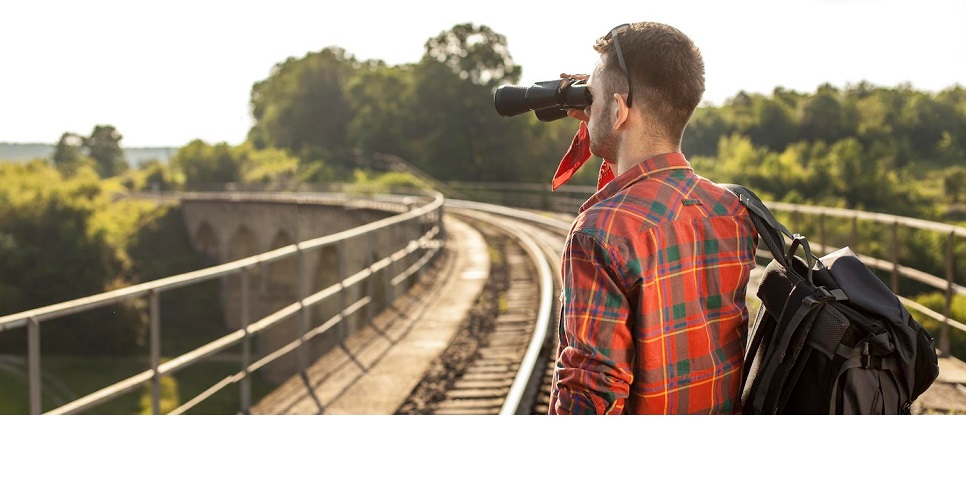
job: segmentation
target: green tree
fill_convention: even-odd
[[[340,48],[330,47],[321,51],[311,53],[300,59],[290,58],[274,67],[269,77],[253,85],[250,100],[255,123],[249,133],[249,139],[257,149],[271,147],[286,150],[306,161],[323,161],[347,170],[351,167],[347,154],[349,150],[347,133],[352,111],[344,89],[359,65],[355,58]]]
[[[770,186],[770,181],[762,181],[757,169],[763,163],[768,152],[766,148],[757,147],[745,136],[734,134],[727,137],[722,137],[719,142],[717,161],[713,164],[714,169],[705,173],[721,182],[735,182],[765,193],[773,190]],[[774,193],[765,195],[773,197]]]
[[[773,89],[772,98],[777,102],[784,106],[793,110],[797,110],[799,104],[807,95],[779,86]]]
[[[96,125],[90,136],[85,139],[85,145],[95,162],[96,168],[100,176],[105,178],[117,176],[128,169],[128,164],[125,159],[123,149],[120,144],[123,137],[112,125]]]
[[[138,169],[143,173],[143,184],[142,188],[152,190],[168,190],[173,188],[177,182],[173,176],[167,164],[155,159],[153,159],[141,164]]]
[[[931,160],[940,159],[942,155],[940,151],[942,143],[951,130],[950,126],[956,125],[957,121],[955,108],[953,104],[938,101],[934,96],[923,92],[910,92],[907,100],[904,104],[899,116],[899,127],[897,133],[908,138],[908,144],[910,148],[908,159]]]
[[[407,126],[412,111],[420,106],[413,100],[414,88],[414,78],[411,66],[389,67],[381,64],[361,68],[357,74],[349,80],[346,86],[347,94],[353,112],[347,128],[349,144],[366,152],[378,152],[408,157],[412,154]]]
[[[689,156],[718,156],[718,145],[721,138],[729,135],[734,131],[726,120],[721,108],[705,105],[696,109],[684,133],[682,141],[682,149]]]
[[[783,102],[774,100],[763,96],[756,96],[752,105],[755,121],[749,126],[747,134],[755,144],[765,146],[774,151],[781,151],[797,138],[798,128],[794,118],[794,110]]]
[[[900,183],[898,173],[893,169],[883,167],[881,163],[866,154],[862,145],[857,139],[850,137],[834,143],[829,150],[829,162],[832,173],[832,177],[836,179],[836,195],[844,199],[846,208],[863,210],[886,211],[901,215],[916,215],[915,202],[911,194],[912,187],[903,187]]]
[[[428,40],[422,60],[413,69],[415,87],[407,136],[413,138],[412,160],[419,167],[442,180],[479,181],[526,181],[528,176],[524,172],[535,159],[529,153],[527,132],[519,127],[527,120],[510,121],[495,114],[493,108],[493,93],[499,81],[515,81],[519,72],[506,51],[505,39],[484,26],[477,27],[463,24]]]
[[[232,183],[240,181],[242,177],[241,163],[233,153],[231,147],[224,142],[209,146],[204,140],[196,139],[178,150],[172,160],[172,166],[183,174],[186,185],[190,188],[205,188],[226,183]]]
[[[255,149],[250,143],[246,142],[233,148],[231,153],[233,157],[237,158],[240,168],[241,179],[243,183],[278,184],[284,185],[289,184],[296,180],[300,166],[299,159],[290,155],[287,151],[273,148]]]
[[[858,120],[856,135],[870,153],[877,156],[896,156],[898,144],[894,129],[895,118],[902,101],[901,96],[894,90],[877,88],[870,91],[865,91],[862,96],[856,98],[855,102],[858,113]]]
[[[842,103],[839,90],[833,86],[826,84],[819,87],[815,95],[803,101],[800,106],[800,118],[801,138],[810,141],[823,141],[830,144],[840,139],[854,135],[855,127],[851,122],[853,118]]]
[[[124,284],[125,265],[117,248],[109,241],[107,232],[95,224],[94,213],[111,200],[92,170],[63,181],[58,172],[43,162],[0,164],[0,226],[0,316],[112,290]],[[139,304],[123,303],[63,320],[55,320],[44,324],[42,348],[62,353],[97,353],[104,354],[128,352],[143,343],[145,320]],[[23,329],[4,335],[0,338],[0,349],[16,351],[24,350]]]
[[[943,178],[943,186],[945,194],[949,197],[951,202],[955,203],[959,203],[962,194],[966,185],[966,170],[959,166],[955,167],[949,168]]]
[[[948,107],[948,113],[943,119],[943,133],[938,145],[938,156],[944,165],[959,164],[966,156],[966,88],[957,85],[943,90],[936,95],[936,101]]]
[[[430,58],[446,66],[461,79],[468,80],[477,85],[485,85],[493,88],[502,83],[517,84],[523,69],[514,63],[510,54],[505,36],[497,33],[487,26],[465,23],[457,25],[428,40],[425,45],[425,57]]]
[[[81,168],[93,166],[93,160],[83,153],[83,149],[86,137],[70,132],[64,132],[58,142],[51,158],[52,163],[63,176],[67,176],[73,174]]]
[[[754,106],[755,100],[752,94],[740,90],[734,97],[726,101],[722,112],[725,117],[725,121],[733,128],[733,132],[742,135],[747,135],[752,125],[756,122],[754,114]]]
[[[190,242],[190,234],[179,206],[167,206],[153,209],[144,214],[139,221],[137,229],[124,249],[132,261],[132,274],[140,283],[192,271],[215,265],[215,261],[194,250]],[[166,349],[166,353],[185,352],[217,338],[225,333],[223,321],[215,319],[223,315],[220,301],[210,299],[220,294],[220,281],[203,281],[190,287],[167,290],[161,295],[160,305],[164,315],[164,329],[165,345],[175,345],[175,350]]]

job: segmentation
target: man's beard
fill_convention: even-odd
[[[599,121],[594,123],[594,127],[589,131],[590,135],[590,152],[596,156],[601,157],[606,163],[613,164],[616,162],[619,143],[619,137],[606,120],[612,118],[611,109],[614,105],[608,101],[608,109],[600,116],[605,119],[604,123]]]

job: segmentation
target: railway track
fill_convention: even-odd
[[[400,413],[448,415],[547,414],[556,342],[556,309],[560,289],[559,260],[569,222],[522,211],[476,203],[452,201],[446,212],[458,216],[483,234],[497,259],[492,272],[489,293],[485,292],[477,306],[482,312],[470,318],[465,326],[473,330],[473,340],[463,340],[451,345],[430,369],[448,373],[430,373],[414,392],[415,399],[402,407]]]

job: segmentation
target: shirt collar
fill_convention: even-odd
[[[658,154],[639,163],[629,170],[614,178],[587,200],[579,209],[581,213],[596,204],[615,195],[635,183],[646,179],[651,176],[665,171],[682,169],[691,170],[690,163],[682,153],[678,152]]]

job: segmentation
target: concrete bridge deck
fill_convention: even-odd
[[[448,238],[444,254],[410,291],[395,301],[392,307],[375,317],[371,324],[346,339],[344,346],[335,348],[308,367],[305,375],[291,378],[253,407],[250,413],[263,415],[306,414],[392,415],[399,409],[427,371],[431,363],[449,344],[464,318],[479,296],[489,275],[490,264],[487,246],[481,234],[463,222],[447,216],[445,222]]]

